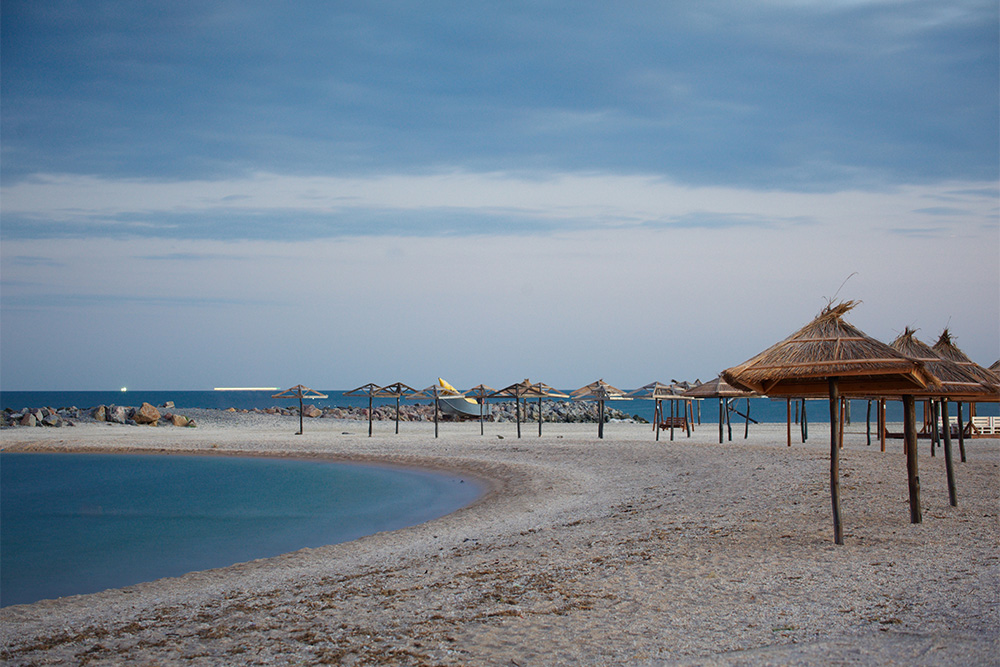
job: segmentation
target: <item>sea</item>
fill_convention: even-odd
[[[349,541],[369,534],[415,525],[449,513],[474,502],[485,490],[481,483],[464,477],[414,470],[307,460],[214,456],[0,453],[0,607],[94,592],[277,555],[302,549]]]
[[[102,405],[140,406],[144,401],[158,407],[172,400],[177,411],[189,408],[222,409],[264,409],[272,407],[298,407],[298,399],[277,399],[272,397],[276,390],[219,391],[215,390],[149,391],[128,389],[124,391],[0,391],[0,410],[45,407],[60,408],[64,407],[91,408]],[[783,399],[753,398],[734,400],[731,405],[730,420],[745,421],[747,413],[752,421],[763,423],[782,423],[786,421],[786,403]],[[368,407],[367,396],[347,396],[343,390],[319,390],[329,398],[305,401],[318,407]],[[607,403],[612,407],[651,422],[654,417],[654,401],[636,399]],[[696,403],[696,419],[717,425],[719,408],[717,399],[705,399]],[[809,422],[829,422],[828,402],[822,399],[806,401],[806,413]],[[867,420],[868,400],[852,400],[850,404],[850,415],[853,421]],[[902,406],[900,402],[888,402],[887,419],[891,422],[902,422]],[[983,416],[1000,416],[1000,404],[979,403],[976,413]],[[373,398],[373,406],[395,405],[395,398]],[[430,400],[411,401],[403,398],[404,404],[430,404]],[[667,403],[663,409],[669,411]],[[968,417],[967,407],[964,416]]]

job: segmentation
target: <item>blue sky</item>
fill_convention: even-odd
[[[835,296],[863,301],[849,319],[872,336],[888,341],[909,325],[931,344],[946,325],[969,356],[986,365],[1000,357],[1000,82],[998,8],[994,1],[788,0],[600,3],[596,2],[25,2],[6,0],[0,8],[0,130],[0,385],[5,389],[198,389],[221,385],[351,387],[370,381],[425,386],[441,375],[458,385],[505,385],[527,377],[571,389],[599,378],[628,388],[656,380],[709,378],[798,329]]]

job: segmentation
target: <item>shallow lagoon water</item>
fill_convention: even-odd
[[[1,454],[0,460],[0,605],[19,604],[74,594],[89,593],[286,553],[300,549],[348,541],[370,534],[421,523],[473,503],[485,490],[474,480],[430,472],[310,460],[231,457],[83,454]]]

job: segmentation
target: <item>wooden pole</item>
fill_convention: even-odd
[[[745,441],[748,437],[749,426],[750,416],[750,407],[749,398],[746,398],[745,430],[744,437]]]
[[[963,404],[960,400],[957,404],[957,412],[958,432],[960,455],[960,461],[964,463],[966,459],[964,439],[964,428],[962,412]]]
[[[839,438],[841,449],[843,446],[844,425],[847,418],[847,411],[845,408],[845,399],[841,398],[840,402],[840,406],[841,414],[840,412],[839,433]]]
[[[395,433],[398,434],[399,432],[399,427],[400,405],[400,397],[398,394],[396,397],[396,408]]]
[[[803,398],[802,401],[801,423],[802,435],[802,442],[804,443],[808,438],[808,423],[806,405],[806,399]]]
[[[437,438],[439,433],[439,421],[438,417],[439,411],[439,398],[437,394],[435,394],[434,401],[434,416],[435,434],[435,438]]]
[[[538,399],[538,434],[540,438],[542,434],[542,399],[540,396]]]
[[[692,401],[688,400],[684,400],[685,408],[687,437],[691,438],[692,427],[692,423],[694,419],[693,408]]]
[[[887,422],[886,415],[886,399],[879,399],[878,406],[880,421],[879,431],[880,437],[880,445],[882,453],[886,451]]]
[[[952,448],[949,419],[949,408],[947,398],[942,398],[940,402],[941,410],[944,422],[943,440],[949,498],[950,506],[957,507],[957,495],[955,475],[952,457]]]
[[[723,432],[724,426],[723,399],[720,395],[719,399],[719,443],[722,444],[724,440],[724,436]]]
[[[369,434],[368,432],[369,437],[372,437],[373,431],[373,398],[371,393],[369,393]]]
[[[938,420],[939,414],[939,401],[931,399],[925,406],[925,409],[929,407],[930,418],[931,420],[930,426],[931,430],[931,456],[935,457],[935,450],[936,446],[940,446],[939,441]]]
[[[725,414],[726,420],[728,441],[732,442],[731,408],[730,410],[730,399],[726,399],[726,409]]]
[[[604,400],[599,400],[598,420],[599,424],[598,429],[598,435],[600,439],[603,439],[604,419]]]
[[[671,409],[670,432],[670,440],[673,441],[674,439],[674,424],[676,413],[676,401],[672,400],[670,402]]]
[[[843,529],[841,521],[840,492],[839,483],[839,463],[841,430],[838,423],[840,406],[838,382],[837,378],[833,377],[828,379],[831,429],[830,478],[835,544],[843,545]]]
[[[303,401],[303,397],[301,391],[300,391],[298,396],[300,405],[300,427],[299,431],[296,435],[302,435],[304,431],[303,424],[303,414],[304,410]]]
[[[485,413],[488,409],[488,404],[487,399],[484,391],[484,395],[480,399],[480,415],[481,435],[484,435],[484,423]]]
[[[866,421],[866,445],[869,446],[871,445],[871,412],[872,402],[869,398],[867,402]]]
[[[655,438],[657,442],[659,439],[659,435],[660,427],[659,429],[661,414],[661,399],[657,398],[654,402],[655,403],[654,416],[654,424]]]
[[[792,421],[791,416],[791,399],[789,396],[786,400],[786,432],[787,436],[786,438],[788,447],[791,447],[791,425]]]
[[[515,394],[515,409],[517,428],[517,436],[520,440],[521,436],[521,431],[520,406],[519,397]]]
[[[906,446],[908,485],[911,523],[922,523],[922,514],[920,504],[920,487],[919,483],[915,400],[912,395],[902,396],[904,416],[904,441]]]

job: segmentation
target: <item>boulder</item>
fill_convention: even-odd
[[[93,418],[97,421],[105,421],[106,419],[107,408],[103,405],[99,405],[93,410],[92,414]]]
[[[52,413],[43,418],[41,422],[43,426],[56,427],[60,427],[63,425],[63,421],[58,414]]]
[[[322,411],[313,405],[305,405],[303,408],[303,414],[305,417],[316,418],[322,416]]]
[[[138,424],[150,424],[154,425],[160,420],[160,414],[156,407],[145,401],[135,413],[133,417],[134,421]]]
[[[127,417],[127,412],[124,406],[113,406],[108,407],[106,410],[106,421],[123,424],[126,423]]]
[[[170,420],[173,425],[183,427],[189,425],[189,421],[187,417],[180,415],[174,414],[170,416]]]
[[[37,426],[37,421],[35,417],[31,412],[27,412],[20,418],[19,424],[23,426]]]

